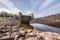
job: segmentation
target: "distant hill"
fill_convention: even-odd
[[[60,13],[58,14],[56,14],[44,17],[38,18],[33,19],[31,22],[32,23],[37,23],[44,24],[56,27],[60,28]]]
[[[54,20],[60,20],[60,12],[59,14],[51,15],[50,16],[42,17],[42,18]]]

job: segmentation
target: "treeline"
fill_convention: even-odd
[[[11,14],[13,13],[4,12],[6,11],[1,11],[0,13],[0,17],[13,17],[15,16]]]

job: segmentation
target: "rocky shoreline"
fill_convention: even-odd
[[[14,27],[8,26],[6,26],[6,27],[2,25],[1,27],[0,25],[0,40],[60,40],[60,34],[56,33],[48,32],[43,32],[35,30],[28,29],[22,28],[17,27],[19,26],[12,26]]]

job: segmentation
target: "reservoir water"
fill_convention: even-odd
[[[60,28],[56,28],[54,27],[42,24],[35,23],[31,23],[31,24],[34,28],[35,29],[39,30],[40,31],[48,31],[53,32],[60,33]]]

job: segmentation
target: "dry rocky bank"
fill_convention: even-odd
[[[0,25],[0,40],[60,40],[60,34],[56,33],[48,32],[43,32],[35,30],[28,29],[22,28],[20,28],[16,26],[10,27],[12,26],[6,26],[6,27],[2,25],[1,27]]]

